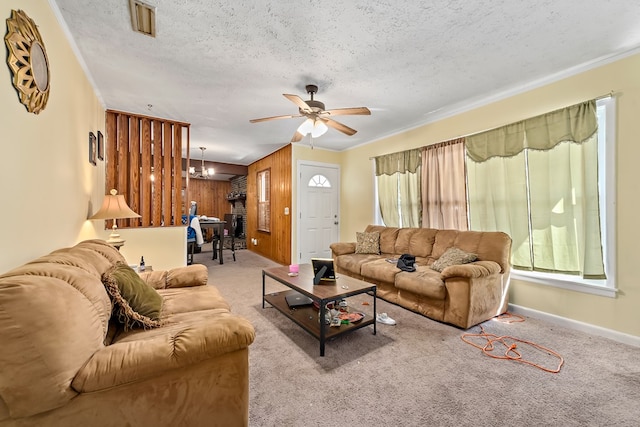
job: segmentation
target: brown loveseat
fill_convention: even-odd
[[[248,347],[254,340],[254,329],[248,321],[230,313],[228,304],[214,286],[207,285],[207,267],[195,265],[168,270],[143,273],[142,278],[162,296],[161,326],[153,329],[125,329],[111,316],[113,305],[100,278],[116,263],[126,261],[116,249],[100,240],[89,240],[70,248],[61,249],[0,275],[0,426],[239,426],[248,424]]]
[[[510,237],[503,232],[484,232],[430,229],[426,228],[398,228],[370,225],[366,228],[365,233],[379,233],[379,243],[380,253],[356,253],[356,241],[330,244],[337,271],[377,285],[377,293],[379,297],[436,320],[452,324],[465,329],[503,313],[507,310],[511,243]],[[477,255],[477,261],[465,264],[451,265],[438,272],[430,267],[451,247]],[[415,255],[415,272],[402,271],[388,259],[396,259],[403,254]]]

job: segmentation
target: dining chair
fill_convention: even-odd
[[[237,223],[237,216],[234,214],[225,214],[224,217],[225,222],[224,229],[224,234],[221,239],[221,244],[223,245],[223,249],[229,249],[231,250],[234,262],[236,261],[235,250],[235,238]]]

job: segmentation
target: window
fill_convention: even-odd
[[[414,149],[377,157],[375,159],[376,184],[378,204],[383,221],[385,225],[395,227],[420,227],[422,213],[421,196],[421,149]]]
[[[258,205],[258,231],[270,232],[270,168],[257,173],[257,183]]]
[[[564,132],[555,141],[551,135],[556,129],[552,113],[529,120],[506,126],[497,130],[501,135],[489,135],[486,141],[498,146],[510,148],[513,142],[524,138],[524,149],[500,154],[483,160],[480,164],[474,161],[474,138],[485,138],[484,134],[469,136],[468,141],[468,193],[470,230],[498,230],[507,232],[513,239],[512,256],[513,276],[530,281],[607,296],[615,296],[613,264],[613,208],[614,182],[612,162],[614,153],[614,100],[606,99],[593,104],[590,114],[595,126],[578,137],[566,137],[570,133],[578,134],[576,122],[570,122],[570,132]],[[536,147],[537,119],[544,117],[544,139],[550,141],[548,146]],[[568,122],[567,116],[583,121],[582,115],[563,112],[562,127]],[[589,137],[596,125],[597,133]],[[582,108],[585,104],[566,108]]]
[[[319,174],[312,176],[308,183],[308,187],[314,187],[331,188],[331,184],[329,180],[324,176]]]
[[[489,143],[489,150],[502,150],[497,159],[489,159],[484,171],[479,171],[471,156],[467,158],[467,201],[470,230],[504,231],[512,237],[514,243],[512,253],[513,277],[537,283],[599,295],[612,297],[616,295],[615,276],[615,98],[608,97],[590,103],[592,128],[576,140],[583,143],[567,142],[564,132],[550,145],[510,152],[514,139],[528,147],[535,143],[536,133],[517,135],[528,125],[525,120],[499,129],[506,144]],[[389,215],[383,215],[381,200],[390,192],[375,178],[376,223],[381,224]],[[563,259],[562,248],[572,248],[563,252],[583,252],[572,258]],[[402,206],[397,202],[390,207],[396,217],[400,217]],[[590,183],[586,191],[580,180],[582,174],[590,175]],[[580,249],[582,235],[591,242],[589,250]],[[547,123],[557,111],[533,119]],[[469,156],[469,140],[485,137],[483,133],[466,137],[467,152]],[[571,174],[556,174],[573,167],[579,167]],[[554,133],[546,129],[536,135]],[[390,196],[392,201],[398,199],[397,193]],[[583,167],[584,162],[592,164],[587,168]],[[587,234],[581,234],[583,229],[588,229]],[[592,135],[596,125],[598,133]],[[575,204],[585,205],[576,209]]]

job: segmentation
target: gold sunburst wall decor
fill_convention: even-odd
[[[46,106],[49,97],[50,81],[49,65],[44,43],[35,22],[22,10],[12,10],[11,18],[7,19],[7,33],[4,39],[8,49],[7,63],[13,74],[13,84],[17,91],[21,102],[25,105],[28,111],[38,115]]]

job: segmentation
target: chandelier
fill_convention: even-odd
[[[201,167],[200,171],[196,171],[196,168],[191,166],[189,168],[189,173],[192,177],[197,178],[201,178],[205,179],[212,178],[216,171],[212,167],[206,168],[205,164],[204,155],[205,147],[199,147],[202,152]]]

